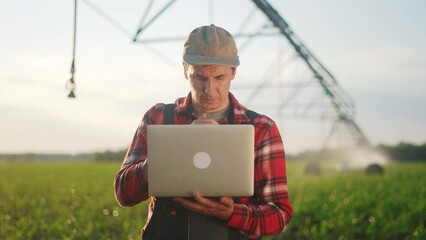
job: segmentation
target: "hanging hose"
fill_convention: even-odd
[[[66,88],[69,93],[68,94],[68,98],[75,98],[75,92],[74,92],[76,87],[74,79],[75,67],[75,59],[76,41],[76,37],[77,17],[77,0],[75,0],[74,9],[74,23],[73,40],[72,59],[71,67],[70,72],[71,72],[71,76],[69,80],[66,85]]]

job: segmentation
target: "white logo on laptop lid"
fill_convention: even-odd
[[[196,168],[201,169],[205,169],[210,166],[211,162],[211,158],[209,154],[205,152],[199,152],[195,154],[193,158],[193,163]]]

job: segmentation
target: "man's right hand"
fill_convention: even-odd
[[[213,119],[209,118],[208,118],[206,113],[203,113],[200,117],[192,122],[192,125],[219,125],[219,123]]]

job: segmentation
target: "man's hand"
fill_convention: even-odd
[[[184,207],[191,211],[197,212],[202,214],[207,215],[213,216],[223,220],[227,220],[231,217],[234,210],[234,203],[232,198],[228,197],[220,197],[219,199],[215,200],[211,198],[205,198],[197,193],[193,193],[194,201],[186,198],[177,197],[179,198],[174,198],[174,201],[178,202]]]
[[[209,118],[208,117],[206,113],[203,113],[200,117],[192,122],[193,125],[210,125],[208,124],[218,125],[219,123],[213,119]]]

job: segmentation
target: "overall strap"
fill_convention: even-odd
[[[174,114],[175,106],[177,106],[173,103],[169,104],[165,104],[164,115],[164,124],[174,124]]]
[[[256,112],[251,110],[247,110],[245,113],[248,118],[249,118],[250,122],[245,124],[252,124],[253,126],[254,120],[259,114]],[[239,197],[234,197],[233,200],[234,198],[234,203],[239,204],[241,204],[241,198]],[[245,238],[240,238],[243,239]]]
[[[259,114],[251,110],[249,110],[245,113],[246,115],[249,119],[250,120],[250,124],[253,124],[254,120]]]

